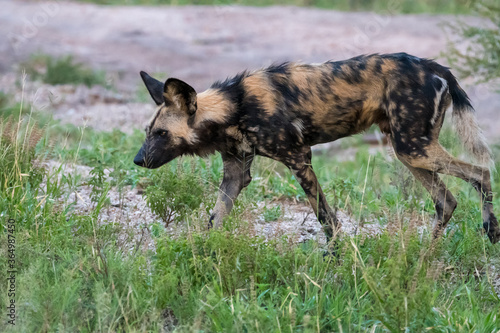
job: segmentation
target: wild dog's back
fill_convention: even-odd
[[[292,140],[298,144],[311,146],[315,144],[331,141],[360,132],[376,122],[385,133],[390,131],[387,111],[389,90],[400,85],[409,91],[396,92],[396,99],[400,95],[410,94],[421,86],[427,74],[421,59],[403,54],[394,55],[376,55],[362,56],[343,61],[309,65],[305,64],[287,63],[276,65],[250,73],[246,72],[224,82],[214,84],[213,88],[222,90],[238,105],[237,116],[242,130],[255,129],[265,132],[255,136],[268,140],[275,135],[281,135],[281,140]],[[258,140],[259,146],[264,141]]]
[[[430,124],[438,118],[435,104],[440,102],[437,92],[446,85],[438,81],[450,73],[447,69],[430,60],[418,58],[404,53],[383,55],[365,55],[342,61],[313,64],[284,63],[250,73],[246,72],[221,83],[216,83],[213,87],[221,90],[228,94],[238,106],[236,116],[242,130],[258,129],[263,132],[256,136],[256,144],[261,145],[275,136],[282,136],[276,140],[290,140],[300,145],[313,145],[334,140],[361,132],[373,124],[378,124],[383,132],[389,133],[393,130],[411,132],[411,128],[404,128],[399,120],[403,119],[414,128],[423,128],[422,136],[428,137],[432,136]],[[441,94],[446,95],[444,89]]]
[[[280,99],[278,108],[290,117],[301,120],[303,129],[302,133],[305,143],[309,145],[330,141],[357,133],[367,128],[372,124],[382,122],[386,117],[383,107],[385,80],[389,77],[389,72],[394,66],[391,60],[385,59],[379,56],[365,56],[338,62],[328,62],[316,65],[292,64],[287,64],[266,70]]]

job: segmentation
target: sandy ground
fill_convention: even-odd
[[[20,91],[16,83],[20,78],[15,71],[18,64],[37,51],[57,56],[72,54],[79,60],[95,68],[103,69],[110,73],[109,78],[122,100],[105,102],[94,99],[64,102],[67,95],[58,88],[47,88],[45,94],[58,103],[50,108],[57,118],[80,125],[84,123],[101,129],[141,127],[151,114],[151,106],[127,103],[134,101],[136,89],[140,83],[138,72],[142,70],[179,78],[188,82],[198,90],[204,90],[215,80],[222,79],[245,69],[255,69],[274,63],[288,60],[310,62],[320,62],[330,59],[343,59],[363,53],[407,52],[422,57],[439,57],[446,49],[447,38],[443,32],[442,24],[456,20],[454,16],[438,15],[391,15],[393,8],[389,8],[381,15],[370,13],[348,13],[316,9],[288,7],[251,8],[235,6],[215,7],[192,6],[182,7],[133,7],[101,6],[76,2],[3,0],[0,15],[0,89],[6,91]],[[467,87],[487,136],[492,139],[500,138],[500,117],[496,116],[500,103],[499,95],[491,92],[488,86]],[[47,99],[36,86],[25,92],[28,100]],[[465,17],[464,22],[480,24],[479,18]],[[47,105],[38,103],[39,109]]]

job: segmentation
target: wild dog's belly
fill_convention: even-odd
[[[323,113],[320,117],[314,112],[312,117],[307,115],[303,118],[304,127],[302,133],[305,144],[312,146],[317,144],[331,142],[341,138],[357,134],[368,129],[372,124],[378,124],[383,132],[389,132],[387,116],[383,110],[379,108],[363,107],[364,104],[359,104],[359,106],[350,108],[341,108],[336,105],[330,107],[330,111]]]

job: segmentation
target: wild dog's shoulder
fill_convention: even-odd
[[[211,88],[198,94],[197,99],[198,110],[194,119],[195,126],[199,126],[206,122],[221,124],[227,123],[229,119],[235,111],[236,105],[220,90]]]

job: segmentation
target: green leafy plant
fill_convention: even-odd
[[[147,203],[151,210],[161,218],[167,226],[175,220],[180,221],[195,210],[199,208],[204,198],[204,187],[194,174],[186,172],[176,172],[167,166],[162,168],[157,172],[153,173],[150,179],[149,183],[144,192]]]
[[[104,166],[98,161],[96,166],[90,171],[90,178],[88,183],[91,187],[90,199],[94,204],[98,203],[102,196],[107,190],[109,185],[107,184],[106,177],[104,170],[105,170]]]
[[[283,211],[281,206],[280,205],[276,205],[276,206],[270,208],[266,207],[264,208],[263,215],[265,222],[277,221],[279,218],[283,216]]]

